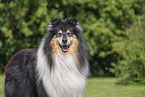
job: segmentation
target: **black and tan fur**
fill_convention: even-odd
[[[81,29],[78,22],[75,18],[67,18],[64,20],[59,18],[53,20],[49,23],[47,32],[44,36],[40,44],[38,49],[25,49],[18,52],[12,57],[6,66],[5,69],[6,78],[5,79],[5,97],[82,97],[84,92],[85,87],[88,74],[89,70],[88,69],[88,65],[87,50],[86,43],[82,35]]]

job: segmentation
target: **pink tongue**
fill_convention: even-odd
[[[67,51],[68,46],[67,45],[63,45],[62,47],[63,51]]]

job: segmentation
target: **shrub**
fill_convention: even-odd
[[[116,76],[120,78],[120,82],[126,84],[124,83],[135,82],[141,82],[145,83],[145,36],[144,38],[145,34],[145,18],[144,18],[140,21],[139,21],[132,26],[131,28],[126,31],[126,33],[128,33],[126,38],[122,39],[123,40],[115,44],[115,45],[117,44],[121,46],[116,46],[115,50],[117,50],[123,58],[122,60],[119,60],[118,65],[114,65],[113,63],[114,69],[110,69],[116,74]]]
[[[139,3],[138,0],[1,0],[0,7],[0,49],[0,66],[5,65],[14,53],[21,49],[33,47],[37,47],[42,37],[45,33],[49,21],[57,17],[65,18],[66,17],[76,17],[81,22],[81,26],[83,30],[83,34],[88,43],[89,51],[89,55],[90,69],[93,75],[97,76],[100,75],[110,75],[109,69],[112,63],[116,63],[121,59],[119,51],[113,51],[113,45],[120,37],[124,37],[124,30],[125,30],[136,21],[136,20],[142,13],[142,3]]]

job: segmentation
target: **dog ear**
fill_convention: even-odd
[[[55,19],[50,21],[48,27],[54,27],[58,25],[61,21],[61,18],[57,18]]]
[[[52,28],[57,26],[61,21],[61,18],[57,18],[55,19],[50,21],[48,27],[48,29],[47,30],[53,29]]]
[[[75,18],[71,17],[73,18],[67,18],[67,21],[69,24],[74,26],[79,25],[79,21]]]
[[[61,18],[57,18],[51,21],[51,22],[53,26],[54,26],[58,25],[61,21]]]
[[[68,18],[67,20],[70,25],[74,26],[79,30],[81,31],[81,27],[79,25],[79,21],[75,18]]]
[[[50,20],[48,27],[48,29],[51,29],[53,26],[51,21]]]

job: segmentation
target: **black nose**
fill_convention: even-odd
[[[63,43],[67,43],[67,38],[63,38],[62,41]]]

